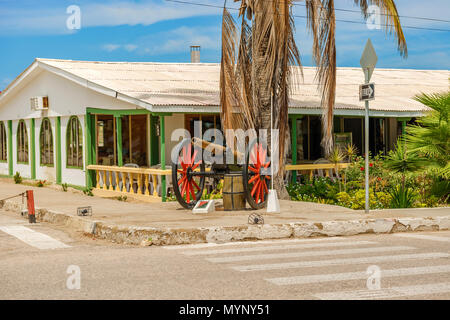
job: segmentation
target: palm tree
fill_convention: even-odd
[[[291,66],[297,65],[301,67],[300,54],[294,39],[294,19],[292,9],[294,0],[234,0],[241,5],[239,13],[240,25],[240,33],[233,18],[226,8],[226,2],[223,10],[221,74],[220,79],[220,92],[222,123],[224,129],[271,129],[271,104],[273,104],[273,116],[274,128],[279,130],[279,163],[283,164],[287,149],[286,144],[289,140],[288,117],[289,94],[291,77],[297,76]],[[307,26],[313,37],[313,55],[317,68],[317,78],[321,88],[323,113],[323,137],[322,144],[327,154],[332,151],[333,114],[336,86],[336,56],[335,33],[336,26],[334,0],[306,0]],[[394,33],[397,39],[398,49],[403,56],[407,56],[407,48],[394,0],[353,0],[360,7],[363,15],[367,19],[369,6],[373,4],[379,7],[384,18],[384,25],[390,33]],[[284,187],[282,167],[274,178],[274,184],[280,198],[288,198],[288,194]],[[270,145],[270,131],[268,139]]]
[[[430,108],[430,110],[425,116],[418,119],[416,125],[409,125],[407,128],[407,133],[405,137],[408,151],[415,153],[427,159],[429,166],[434,166],[437,170],[439,176],[445,179],[450,179],[450,92],[444,93],[426,94],[416,95],[415,100]]]

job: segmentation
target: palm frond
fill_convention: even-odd
[[[336,56],[335,33],[336,24],[335,19],[335,15],[334,0],[312,0],[307,2],[307,8],[308,26],[313,35],[313,56],[318,69],[316,76],[319,83],[322,95],[321,105],[323,109],[322,119],[323,127],[323,134],[322,145],[326,154],[331,153],[333,146],[333,115],[335,99],[336,83]]]
[[[243,128],[244,124],[242,114],[234,111],[241,106],[241,99],[240,88],[236,80],[235,73],[237,30],[233,17],[224,6],[223,12],[222,27],[222,53],[221,60],[220,83],[220,101],[222,117],[221,116],[223,130],[238,128]]]

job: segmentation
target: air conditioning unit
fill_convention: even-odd
[[[49,109],[48,98],[47,96],[40,96],[36,97],[33,97],[29,100],[31,100],[31,109],[34,110],[47,110]]]

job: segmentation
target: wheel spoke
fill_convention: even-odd
[[[256,204],[258,204],[260,197],[262,189],[262,182],[263,181],[259,180],[259,184],[256,192]]]
[[[190,190],[192,198],[192,201],[195,201],[196,198],[193,185],[192,183],[193,181],[192,179],[190,182]]]
[[[186,180],[186,176],[183,176],[178,182],[178,186],[179,186]]]
[[[185,195],[188,182],[187,180],[185,181],[184,182],[182,186],[181,192],[181,196],[184,197]]]
[[[197,189],[199,192],[201,190],[197,183],[196,183],[194,179],[192,179],[192,182],[193,184]]]
[[[182,160],[183,164],[185,162],[187,157],[186,154],[186,147],[183,147],[182,151],[183,155],[183,162]]]
[[[198,152],[198,150],[194,149],[194,153],[191,159],[190,160],[190,164],[193,165],[197,154]]]
[[[262,180],[262,182],[264,189],[265,194],[268,194],[269,193],[267,185],[265,180]]]
[[[260,175],[258,174],[254,176],[248,181],[249,184],[253,183],[256,179],[260,178]]]
[[[199,161],[199,162],[195,164],[192,168],[192,170],[195,170],[202,162],[202,160]]]
[[[187,194],[186,199],[188,204],[190,201],[190,182],[188,181],[186,182],[187,188]]]
[[[253,197],[256,191],[259,184],[260,184],[261,180],[259,179],[253,186],[251,193],[252,197]]]
[[[259,170],[256,168],[254,168],[249,165],[249,170],[257,174],[259,173]]]

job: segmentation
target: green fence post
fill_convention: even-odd
[[[62,172],[61,145],[61,118],[59,115],[56,119],[56,170],[56,182],[57,184],[61,184],[62,180]]]
[[[122,127],[121,116],[119,115],[115,115],[116,123],[116,132],[117,146],[117,150],[118,166],[123,166],[123,162],[122,139]]]
[[[35,120],[33,117],[31,120],[31,164],[31,179],[36,179],[36,160],[35,149],[36,151],[35,144]]]
[[[162,114],[160,117],[160,136],[161,142],[160,140],[161,148],[161,156],[160,154],[161,160],[161,169],[165,171],[165,121],[164,123],[165,118]],[[166,176],[162,174],[161,179],[161,190],[162,202],[166,202]]]
[[[13,177],[12,176],[14,175],[13,168],[13,152],[12,133],[12,120],[8,120],[8,164],[9,176]]]

